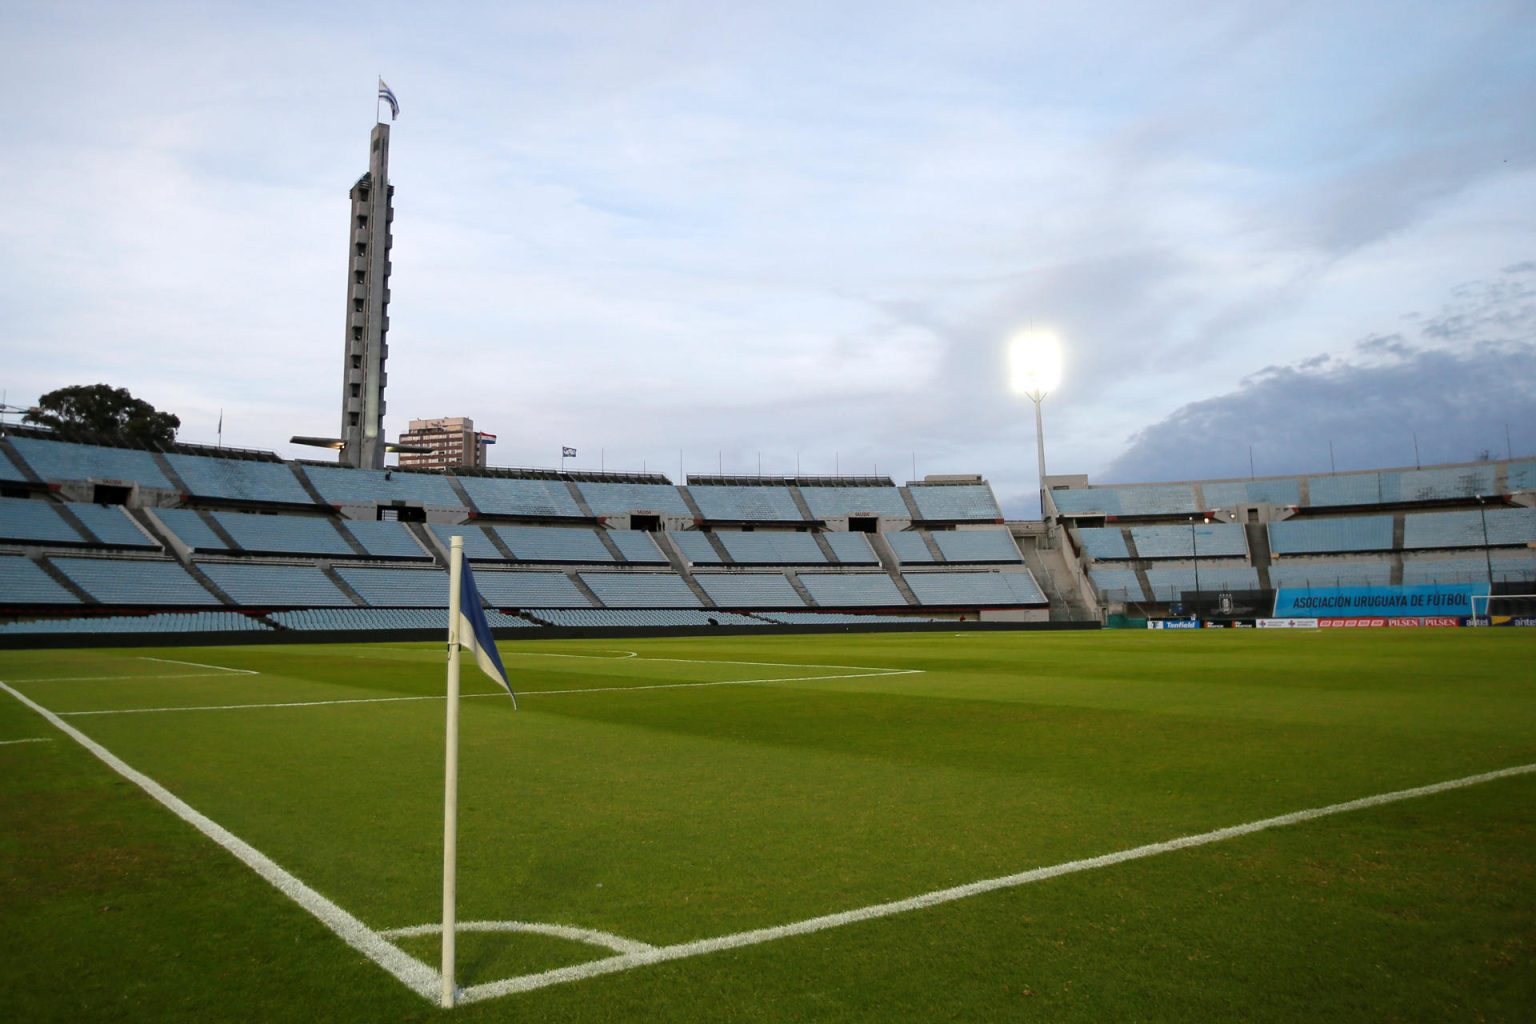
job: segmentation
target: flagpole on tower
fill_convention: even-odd
[[[455,1006],[456,884],[456,848],[460,666],[460,642],[461,578],[463,566],[463,536],[452,536],[450,549],[449,654],[447,670],[443,867],[443,918],[441,940],[442,1007],[449,1008]]]
[[[382,112],[383,84],[382,75],[379,73],[378,78],[380,85],[376,99],[376,123],[382,123]]]

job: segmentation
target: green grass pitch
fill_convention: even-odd
[[[258,851],[410,956],[436,968],[439,937],[403,931],[439,920],[445,654],[441,643],[1,652],[0,728],[0,1013],[12,1020],[482,1021],[1526,1021],[1536,1016],[1536,773],[1508,776],[795,935],[760,931],[1295,812],[1536,763],[1536,632],[1492,629],[1290,633],[991,633],[501,642],[521,711],[465,662],[460,793],[459,920],[573,926],[641,951],[755,933],[762,941],[584,976],[582,966],[623,955],[593,942],[529,929],[461,932],[458,982],[479,1001],[441,1011],[28,705],[37,704]],[[499,995],[498,982],[520,977],[526,990]]]

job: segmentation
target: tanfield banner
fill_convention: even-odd
[[[1321,588],[1281,588],[1276,592],[1275,617],[1332,618],[1353,618],[1445,616],[1466,617],[1473,613],[1471,598],[1487,594],[1487,584],[1456,584],[1450,585],[1384,586]]]

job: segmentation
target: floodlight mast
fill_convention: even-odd
[[[1010,346],[1011,383],[1014,391],[1028,397],[1034,405],[1041,518],[1046,521],[1046,468],[1042,408],[1043,399],[1059,385],[1062,365],[1060,342],[1054,333],[1046,331],[1030,331],[1016,336]]]

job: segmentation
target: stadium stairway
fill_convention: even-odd
[[[1247,523],[1244,527],[1251,563],[1256,570],[1261,588],[1266,590],[1270,589],[1269,567],[1271,563],[1271,555],[1268,539],[1268,532],[1264,523]]]
[[[83,605],[93,605],[98,604],[95,598],[82,588],[58,568],[54,566],[35,548],[27,551],[25,556],[36,565],[49,577],[78,599]]]
[[[1075,582],[1078,574],[1073,571],[1061,546],[1041,546],[1039,537],[1031,538],[1017,537],[1026,565],[1049,602],[1049,617],[1051,621],[1081,621],[1098,619],[1098,612],[1085,601],[1085,595]]]
[[[785,568],[784,574],[789,583],[808,608],[814,609],[820,607],[798,577],[798,571],[791,568]]]
[[[316,564],[333,585],[357,607],[368,607],[367,603],[362,597],[336,570],[331,562],[323,560],[316,560]]]

